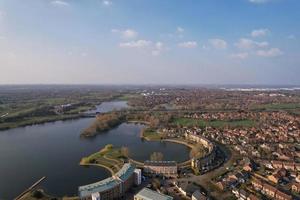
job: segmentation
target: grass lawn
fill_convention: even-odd
[[[133,98],[136,98],[140,96],[141,95],[133,94],[125,94],[123,95],[119,97],[118,96],[118,100],[122,100],[127,101]]]
[[[191,126],[195,126],[202,127],[209,126],[217,128],[229,126],[230,127],[252,127],[256,125],[256,122],[252,120],[243,120],[225,121],[218,120],[210,121],[206,121],[198,119],[182,118],[177,118],[173,120],[173,124],[178,125],[186,126],[190,127]]]
[[[143,137],[149,140],[161,140],[161,135],[154,130],[150,129],[145,129],[143,132]]]
[[[82,106],[77,107],[71,110],[66,112],[68,114],[76,114],[87,111],[94,108],[93,106],[82,105]]]
[[[124,159],[125,157],[122,153],[122,152],[120,148],[114,148],[113,145],[111,145],[109,144],[99,151],[81,159],[80,163],[81,165],[94,164],[98,164],[103,165],[109,168],[113,171],[116,172],[120,169],[123,162],[121,159]]]

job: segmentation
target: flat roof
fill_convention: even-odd
[[[135,168],[132,164],[127,163],[125,164],[124,164],[122,168],[113,176],[115,176],[122,180],[122,181],[126,181],[134,172]]]
[[[105,179],[101,181],[91,184],[79,187],[79,196],[82,197],[90,196],[94,193],[102,192],[110,189],[116,187],[119,183],[120,185],[120,181],[117,180],[111,177],[106,179]]]
[[[177,162],[175,161],[150,161],[148,160],[144,162],[144,165],[157,166],[177,166]]]
[[[143,188],[140,192],[135,195],[135,197],[141,198],[145,200],[173,200],[173,197],[163,194],[157,192],[149,189],[147,188]]]

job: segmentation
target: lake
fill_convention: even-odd
[[[80,138],[81,131],[89,125],[95,119],[89,118],[66,121],[58,121],[53,123],[49,123],[6,130],[0,132],[0,199],[11,200],[44,175],[48,178],[40,185],[47,193],[57,196],[62,196],[66,195],[70,196],[77,195],[78,186],[96,182],[112,175],[106,170],[99,167],[83,167],[78,164],[82,157],[89,155],[101,149],[107,144],[112,144],[117,147],[126,146],[129,148],[131,158],[142,161],[149,159],[151,153],[155,151],[163,152],[165,160],[170,160],[183,161],[188,159],[189,152],[189,148],[181,144],[143,141],[139,136],[140,132],[144,125],[124,123],[117,127],[111,130],[92,138]],[[97,107],[97,112],[105,112],[126,107],[126,103],[113,101],[104,103]]]

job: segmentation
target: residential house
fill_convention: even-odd
[[[294,182],[292,185],[291,190],[292,188],[292,191],[296,193],[300,193],[300,183]]]

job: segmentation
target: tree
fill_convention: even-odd
[[[160,188],[161,184],[159,179],[156,178],[152,180],[152,184],[153,188],[157,190],[158,189]]]
[[[43,196],[44,196],[42,192],[38,190],[36,190],[32,193],[32,197],[39,199],[43,198]]]
[[[129,148],[127,147],[122,147],[121,150],[121,154],[125,157],[129,157]]]
[[[105,147],[105,149],[110,150],[114,147],[113,146],[112,144],[107,144]]]
[[[153,161],[162,161],[164,156],[163,155],[161,152],[153,152],[150,157],[150,160]]]

